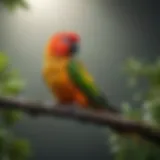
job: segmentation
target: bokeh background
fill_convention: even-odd
[[[127,88],[126,82],[126,77],[122,70],[123,65],[126,59],[133,56],[144,59],[154,60],[160,53],[159,39],[160,17],[160,13],[158,1],[150,0],[143,1],[129,0],[128,1],[122,0],[120,1],[102,0],[48,0],[43,1],[39,0],[27,0],[32,7],[28,12],[20,9],[10,14],[4,7],[0,7],[0,50],[5,52],[9,56],[12,67],[19,69],[22,76],[26,81],[27,87],[21,96],[33,100],[55,101],[44,84],[41,74],[41,70],[43,61],[43,52],[45,44],[49,37],[54,33],[58,31],[74,31],[80,34],[82,41],[80,54],[77,56],[86,63],[88,70],[92,73],[101,89],[105,92],[109,99],[114,105],[119,106],[124,101],[129,100],[132,104],[131,95],[132,91]],[[109,145],[107,142],[107,135],[106,128],[104,128],[88,124],[83,124],[69,120],[51,117],[45,117],[31,118],[26,115],[23,119],[14,129],[19,136],[28,138],[32,145],[33,155],[31,159],[37,160],[41,160],[45,159],[49,160],[53,159],[62,160],[68,159],[87,160],[112,159],[110,152]]]

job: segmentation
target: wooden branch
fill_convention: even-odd
[[[160,146],[160,128],[155,128],[143,122],[135,121],[123,118],[120,114],[110,113],[106,112],[104,113],[100,113],[92,110],[82,109],[77,108],[79,107],[74,107],[74,109],[70,106],[63,106],[57,105],[59,106],[53,106],[53,104],[44,102],[35,102],[23,99],[12,98],[10,97],[4,97],[6,98],[1,97],[0,100],[0,108],[3,109],[15,109],[20,110],[34,116],[39,115],[49,115],[58,117],[63,118],[67,118],[80,121],[83,122],[88,122],[99,125],[106,126],[107,126],[119,133],[123,135],[128,135],[132,137],[132,135],[137,135],[141,138],[154,143]]]

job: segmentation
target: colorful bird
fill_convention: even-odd
[[[46,83],[48,87],[56,98],[57,98],[58,103],[63,104],[69,104],[76,103],[80,105],[81,107],[85,107],[87,108],[89,107],[93,109],[102,110],[106,109],[106,110],[114,112],[118,112],[117,110],[109,105],[108,101],[104,95],[96,85],[92,77],[87,71],[85,67],[82,62],[75,58],[76,53],[78,52],[80,40],[80,36],[77,34],[73,32],[61,32],[63,33],[58,33],[52,36],[49,40],[46,46],[44,54],[43,76]]]

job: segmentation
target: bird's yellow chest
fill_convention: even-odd
[[[74,94],[74,87],[71,81],[70,80],[69,75],[68,77],[67,66],[69,61],[66,59],[56,58],[55,60],[54,58],[45,62],[43,70],[43,75],[44,79],[48,86],[56,97],[59,99],[68,101],[71,100]]]

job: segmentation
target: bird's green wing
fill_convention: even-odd
[[[107,101],[102,94],[94,82],[94,81],[82,64],[75,60],[71,60],[69,64],[68,65],[68,73],[70,77],[70,78],[75,85],[81,90],[91,103],[95,107],[101,107],[99,106],[107,107],[108,102]]]

